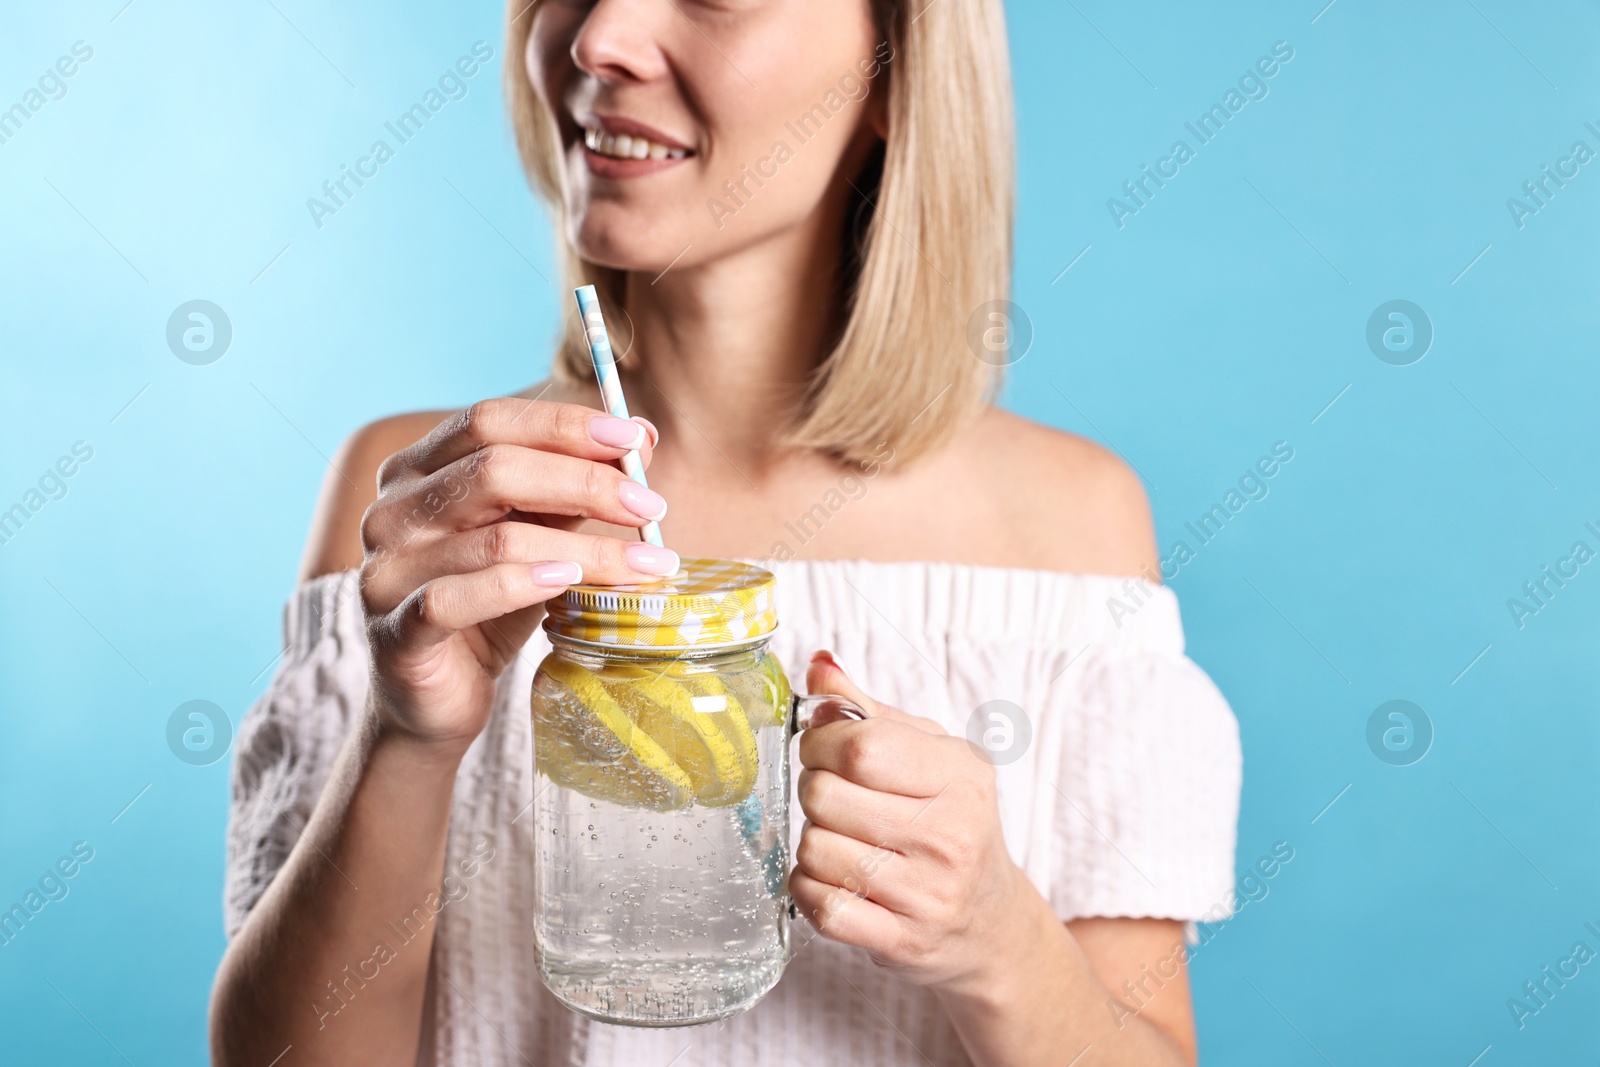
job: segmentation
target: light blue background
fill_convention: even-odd
[[[1209,1065],[1590,1063],[1600,1050],[1600,964],[1590,964],[1519,1032],[1505,1002],[1600,923],[1595,646],[1600,566],[1590,565],[1520,630],[1505,603],[1600,521],[1594,460],[1600,161],[1517,229],[1505,201],[1599,122],[1596,4],[1505,0],[1171,3],[1034,0],[1009,4],[1020,122],[1020,211],[1015,295],[1037,332],[1006,393],[1016,411],[1112,443],[1145,475],[1164,551],[1277,440],[1295,457],[1175,579],[1194,656],[1229,696],[1241,724],[1246,766],[1238,868],[1288,841],[1296,856],[1195,958],[1194,976],[1204,1059]],[[82,438],[95,455],[0,553],[1,903],[8,906],[78,839],[96,856],[0,955],[8,1062],[202,1063],[206,994],[223,945],[219,907],[229,761],[193,768],[168,752],[164,725],[180,702],[208,698],[237,719],[264,687],[325,458],[364,420],[515,390],[542,376],[562,301],[546,226],[515,162],[499,90],[501,11],[496,4],[111,1],[13,8],[0,39],[0,108],[12,104],[78,39],[94,56],[0,151],[0,509]],[[496,59],[339,213],[315,229],[304,202],[480,38]],[[1121,230],[1104,203],[1280,40],[1295,58]],[[1421,304],[1437,332],[1426,358],[1406,368],[1379,362],[1363,339],[1372,309],[1395,297]],[[166,348],[167,316],[193,297],[225,307],[235,338],[220,363],[191,367]],[[1414,766],[1380,763],[1365,741],[1372,709],[1399,697],[1424,707],[1437,735]]]

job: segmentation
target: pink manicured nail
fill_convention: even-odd
[[[820,661],[828,663],[845,674],[850,674],[844,666],[834,655],[830,650],[818,650],[812,657],[813,661]]]
[[[609,446],[636,450],[644,445],[647,434],[646,429],[634,421],[616,418],[611,416],[595,416],[589,420],[590,437],[598,443]]]
[[[638,572],[662,576],[670,576],[678,571],[680,564],[678,554],[670,549],[660,548],[644,543],[630,544],[625,550],[625,557],[630,567]]]
[[[582,569],[579,564],[572,562],[553,561],[539,563],[532,565],[532,577],[537,585],[549,587],[563,587],[580,583],[582,579]]]
[[[632,421],[636,422],[642,425],[647,429],[652,447],[659,443],[659,432],[653,423],[641,416],[632,416]]]
[[[622,504],[630,511],[642,518],[653,521],[660,521],[667,513],[667,502],[661,495],[630,480],[626,480],[620,483],[619,498]]]

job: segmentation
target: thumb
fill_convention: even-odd
[[[843,697],[854,702],[864,710],[869,717],[887,717],[884,707],[867,695],[848,675],[830,651],[820,649],[812,655],[806,675],[807,690],[813,694],[830,694]]]
[[[821,649],[813,654],[806,674],[807,690],[813,694],[831,694],[850,700],[862,708],[870,718],[883,718],[904,722],[930,733],[945,733],[942,729],[931,720],[909,714],[889,704],[877,701],[868,695],[853,681],[830,651]]]

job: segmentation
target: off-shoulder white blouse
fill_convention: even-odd
[[[1033,735],[1021,758],[997,767],[999,805],[1009,852],[1063,920],[1091,916],[1215,920],[1230,914],[1241,756],[1234,714],[1206,674],[1186,656],[1177,598],[1167,587],[1138,587],[1130,597],[1125,578],[926,562],[756,561],[777,574],[780,625],[771,645],[799,689],[811,651],[831,648],[867,693],[963,734],[978,705],[1004,699],[1024,709]],[[439,912],[421,1064],[622,1067],[872,1064],[884,1067],[967,1064],[967,1057],[932,993],[881,972],[862,951],[796,930],[798,949],[781,981],[756,1008],[729,1020],[692,1028],[648,1030],[594,1023],[565,1010],[543,989],[534,966],[530,930],[532,758],[528,699],[533,671],[549,647],[539,630],[500,680],[492,720],[462,761],[452,807],[446,870],[474,869]],[[224,921],[231,939],[283,863],[314,807],[337,752],[366,698],[369,666],[355,570],[320,577],[298,588],[284,611],[285,654],[269,687],[243,720],[235,745]]]

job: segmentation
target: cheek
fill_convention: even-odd
[[[523,55],[523,71],[543,105],[548,107],[546,90],[542,82],[542,74],[538,51],[538,42],[535,35],[530,34]]]
[[[814,210],[836,176],[840,161],[866,120],[870,95],[863,95],[858,62],[872,51],[870,22],[860,34],[815,36],[793,29],[772,29],[771,36],[784,39],[775,45],[764,33],[761,39],[742,41],[736,55],[709,58],[727,73],[708,77],[704,99],[714,147],[705,165],[706,190],[738,210],[737,223],[749,232],[793,222]],[[856,100],[839,88],[841,80],[856,87]],[[887,84],[881,77],[866,85],[874,93]],[[761,90],[753,92],[740,73],[747,75]]]
[[[735,213],[726,218],[726,229],[735,234],[754,235],[801,220],[815,210],[835,176],[840,161],[861,121],[861,105],[849,103],[832,113],[823,102],[826,90],[810,96],[789,93],[748,104],[738,112],[718,114],[714,148],[702,167],[705,195],[719,200]]]
[[[536,15],[523,52],[522,61],[523,71],[540,102],[547,109],[551,109],[551,101],[561,101],[564,81],[571,76],[570,48],[577,28],[570,18],[563,17],[560,9],[544,6]]]

